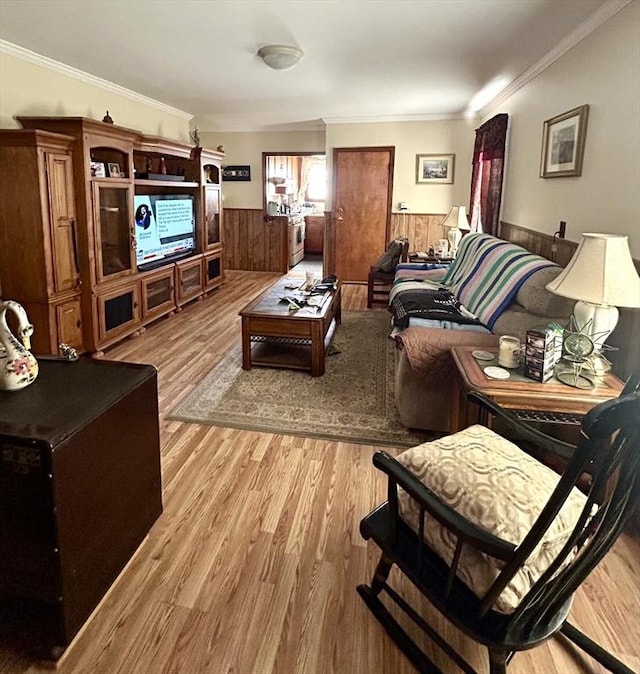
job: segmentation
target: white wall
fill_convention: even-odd
[[[331,179],[330,170],[333,147],[395,146],[393,210],[398,210],[398,201],[406,201],[411,211],[418,213],[446,213],[452,204],[468,204],[474,131],[479,122],[466,120],[397,123],[391,122],[349,124],[332,124],[326,127],[326,139],[324,131],[246,133],[201,132],[202,146],[214,148],[222,144],[226,155],[224,165],[250,164],[252,174],[252,182],[224,183],[224,206],[236,208],[262,208],[262,152],[326,152],[330,183]],[[416,154],[455,154],[455,176],[453,185],[417,185],[415,181]],[[330,194],[325,208],[330,209]]]
[[[224,145],[225,158],[222,165],[249,165],[251,169],[251,182],[224,182],[223,187],[223,202],[225,207],[232,208],[263,209],[263,175],[262,152],[314,152],[323,153],[325,146],[325,131],[297,131],[293,132],[201,132],[201,142],[204,147],[215,149],[220,145]]]
[[[326,138],[328,171],[330,175],[333,148],[371,146],[395,146],[395,156],[393,196],[393,210],[398,211],[398,202],[406,201],[410,211],[417,213],[446,213],[453,204],[468,205],[469,201],[472,156],[477,120],[447,120],[442,121],[408,122],[385,122],[361,124],[332,124],[327,127]],[[446,185],[416,184],[416,154],[455,154],[455,168],[454,183]],[[328,200],[327,209],[331,208]]]
[[[101,120],[108,110],[116,125],[141,131],[150,135],[158,135],[184,142],[189,141],[189,116],[175,114],[96,85],[38,64],[29,62],[5,53],[0,53],[0,128],[15,128],[20,126],[13,116],[80,116]]]
[[[489,114],[487,118],[499,112],[507,112],[510,116],[509,148],[501,219],[534,230],[553,235],[560,220],[567,221],[566,239],[579,241],[581,232],[597,232],[627,234],[633,257],[640,258],[640,2],[635,0]],[[583,104],[590,105],[582,177],[541,179],[539,173],[543,121]]]

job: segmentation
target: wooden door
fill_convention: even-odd
[[[362,147],[358,148],[333,148],[333,200],[332,204],[333,220],[333,246],[335,274],[343,281],[366,281],[370,267],[384,251],[389,235],[393,177],[394,147]]]
[[[58,344],[63,343],[67,344],[77,349],[82,350],[83,342],[83,337],[81,315],[81,305],[79,297],[57,304],[56,306],[57,338],[53,347],[56,353]]]
[[[72,160],[71,155],[58,153],[47,153],[47,167],[52,238],[54,282],[56,293],[78,287],[79,271],[77,267],[77,257],[75,223],[75,203],[74,198]]]

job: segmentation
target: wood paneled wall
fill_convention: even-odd
[[[242,209],[224,208],[223,224],[225,251],[225,265],[227,269],[287,273],[288,269],[288,217],[270,217],[265,219],[262,209]]]
[[[447,230],[441,224],[447,215],[445,214],[391,213],[391,238],[402,237],[407,237],[409,241],[409,251],[427,251],[431,245],[436,246],[438,239],[447,238]]]
[[[527,229],[504,221],[500,221],[499,237],[521,246],[532,253],[539,255],[555,262],[561,266],[566,266],[577,248],[578,243],[564,239],[556,238],[555,243],[557,250],[553,251],[554,240],[554,236]]]

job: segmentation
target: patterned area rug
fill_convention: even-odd
[[[400,422],[395,406],[393,385],[394,367],[393,343],[388,337],[390,319],[386,312],[363,311],[359,312],[343,312],[343,320],[334,337],[332,355],[327,355],[325,375],[315,378],[302,371],[257,367],[247,371],[242,370],[241,345],[236,346],[171,413],[169,418],[183,421],[283,434],[385,446],[408,447],[433,438],[429,434],[405,429]]]

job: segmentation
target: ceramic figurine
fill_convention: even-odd
[[[0,362],[0,390],[19,390],[29,385],[36,379],[38,372],[38,364],[34,356],[30,352],[30,337],[34,330],[23,307],[15,301],[5,300],[0,300]],[[12,310],[18,320],[18,339],[9,330],[6,319],[6,310]]]

